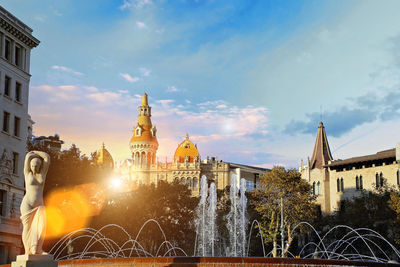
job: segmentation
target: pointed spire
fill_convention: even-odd
[[[319,168],[317,169],[322,169],[324,164],[325,165],[329,162],[327,161],[333,160],[329,146],[328,139],[327,139],[324,126],[322,122],[320,122],[318,128],[316,140],[312,156],[310,163],[310,169]]]
[[[186,138],[188,141],[189,137],[189,134],[187,132],[186,134]]]
[[[148,97],[146,93],[145,92],[142,96],[142,104],[140,105],[144,106],[148,106]]]
[[[105,145],[103,141],[102,145],[102,149],[105,149]]]

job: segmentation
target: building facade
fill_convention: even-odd
[[[312,156],[305,165],[299,168],[303,179],[309,182],[315,195],[323,213],[328,214],[337,211],[342,207],[342,200],[349,199],[359,196],[363,190],[374,190],[386,186],[400,187],[400,175],[399,171],[400,155],[400,145],[398,144],[395,148],[379,152],[375,154],[357,157],[341,160],[334,160],[331,153],[328,141],[322,121],[318,128],[317,135]]]
[[[19,208],[24,194],[24,180],[23,169],[27,140],[29,132],[28,127],[32,125],[28,112],[28,105],[30,74],[30,56],[31,50],[39,44],[39,40],[32,36],[32,29],[19,20],[6,10],[0,6],[0,128],[0,240],[0,264],[6,263],[14,260],[16,255],[23,252],[23,247],[21,241],[21,237],[22,227],[19,220],[20,214]]]
[[[253,190],[257,187],[260,175],[268,171],[263,168],[255,167],[232,163],[224,162],[213,157],[201,160],[197,146],[190,140],[189,135],[179,144],[174,154],[173,162],[158,162],[157,155],[158,144],[156,127],[152,124],[151,117],[151,108],[148,104],[148,97],[146,93],[142,97],[142,102],[138,109],[139,114],[137,123],[133,130],[133,135],[129,144],[132,158],[122,164],[130,170],[125,174],[135,187],[140,184],[148,184],[152,183],[157,184],[161,179],[170,182],[177,180],[187,185],[191,188],[194,195],[199,193],[200,178],[205,175],[210,183],[215,182],[217,189],[222,189],[231,184],[231,178],[233,174],[246,179],[247,190]]]

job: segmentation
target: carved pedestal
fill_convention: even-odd
[[[16,261],[11,263],[11,267],[57,267],[58,265],[57,261],[53,260],[53,255],[47,254],[45,255],[18,255],[16,259]]]

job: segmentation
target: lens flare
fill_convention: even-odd
[[[47,221],[46,238],[56,238],[76,230],[86,227],[88,224],[91,216],[98,215],[102,209],[105,198],[103,191],[94,184],[84,184],[71,188],[66,188],[55,190],[49,194],[45,201]]]
[[[114,177],[111,181],[111,186],[116,189],[119,189],[121,187],[122,183],[121,179],[120,179],[116,177]]]

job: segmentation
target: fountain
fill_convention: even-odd
[[[211,183],[209,190],[206,176],[203,175],[201,178],[200,189],[200,200],[196,212],[196,231],[197,241],[195,245],[195,255],[202,256],[215,256],[215,244],[217,235],[216,222],[217,201],[216,188],[214,183]]]
[[[400,252],[377,232],[364,228],[355,229],[342,225],[335,226],[322,236],[308,222],[303,222],[294,227],[293,232],[299,229],[300,225],[308,225],[317,238],[317,242],[311,241],[303,245],[300,251],[295,256],[288,251],[288,258],[271,258],[272,252],[267,253],[259,223],[254,220],[248,232],[246,187],[245,180],[240,179],[240,188],[238,188],[238,176],[232,175],[230,191],[230,209],[226,219],[229,236],[229,246],[224,253],[217,248],[222,239],[218,234],[217,225],[217,199],[216,186],[212,183],[208,186],[207,177],[202,175],[200,189],[200,198],[196,213],[196,240],[194,254],[198,257],[192,257],[177,245],[169,241],[159,223],[155,220],[151,219],[145,222],[134,237],[123,228],[114,224],[105,225],[101,229],[85,228],[69,233],[59,240],[49,251],[58,262],[58,266],[102,266],[115,265],[127,267],[135,264],[157,266],[188,264],[199,266],[228,265],[253,266],[311,265],[316,266],[328,265],[333,266],[391,266],[390,260],[394,258],[400,258]],[[139,240],[143,229],[152,224],[156,226],[163,238],[155,253],[146,250]],[[253,229],[259,235],[263,253],[257,257],[249,257],[249,248]],[[119,244],[107,235],[107,230],[119,231],[119,236],[126,238]],[[335,236],[331,242],[331,237],[337,229],[346,230],[342,237]],[[83,245],[82,251],[74,251],[74,245],[78,242]],[[225,253],[227,257],[221,257]],[[257,224],[259,228],[254,228]],[[380,244],[385,244],[385,248]]]
[[[246,190],[245,183],[245,179],[241,179],[240,184],[240,198],[238,197],[237,176],[233,174],[231,180],[230,192],[230,196],[231,206],[230,211],[227,216],[227,226],[229,233],[230,240],[230,244],[229,251],[227,256],[231,256],[236,257],[241,256],[245,256],[246,242],[246,233],[248,222],[246,215],[247,203],[247,199],[245,195]]]

